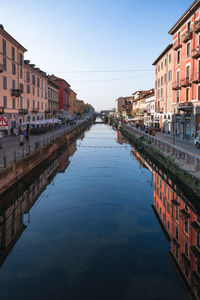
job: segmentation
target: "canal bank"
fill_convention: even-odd
[[[145,156],[145,159],[149,159],[149,161],[156,163],[159,167],[163,169],[168,176],[169,176],[175,181],[183,185],[183,187],[186,191],[189,189],[191,193],[200,198],[200,157],[191,153],[191,160],[189,156],[189,152],[183,151],[179,148],[174,146],[167,143],[164,143],[149,135],[134,129],[130,127],[122,124],[119,128],[120,132],[129,140],[131,144],[135,146],[139,152]]]
[[[24,180],[26,176],[32,176],[33,172],[37,172],[37,168],[40,168],[41,164],[47,164],[55,158],[58,154],[58,153],[62,151],[63,147],[68,146],[89,126],[95,121],[92,117],[91,119],[85,120],[81,123],[76,126],[66,133],[53,139],[45,145],[36,145],[36,148],[34,152],[30,154],[25,156],[21,159],[9,165],[5,169],[1,169],[0,174],[0,195],[9,189],[17,184],[20,180]]]

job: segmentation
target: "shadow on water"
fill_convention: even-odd
[[[47,166],[43,166],[38,173],[5,195],[0,202],[0,288],[3,299],[68,299],[72,300],[79,299],[121,299],[200,299],[200,219],[196,205],[181,193],[181,187],[176,184],[160,169],[154,168],[124,140],[120,133],[105,125],[96,124],[78,140],[66,149]]]

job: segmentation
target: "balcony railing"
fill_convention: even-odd
[[[183,42],[186,43],[192,38],[192,33],[189,29],[184,35],[183,38]]]
[[[178,82],[174,82],[172,88],[174,90],[180,90],[181,88],[181,86],[180,81],[176,81]]]
[[[32,111],[32,113],[38,113],[39,110],[37,108],[33,108]]]
[[[181,86],[183,87],[187,87],[191,86],[191,81],[189,77],[184,78],[186,79],[181,80]]]
[[[197,73],[193,76],[193,83],[198,84],[200,83],[200,73],[199,72]]]
[[[195,21],[194,26],[194,32],[196,33],[200,32],[200,19],[199,21]]]
[[[3,64],[0,64],[0,72],[1,74],[4,70]]]
[[[175,41],[174,44],[174,50],[176,51],[180,48],[182,47],[180,39],[179,39]]]
[[[189,111],[191,111],[193,107],[192,103],[190,102],[189,102],[185,101],[187,102],[179,103],[178,110]]]
[[[21,90],[19,89],[11,89],[11,96],[16,97],[20,97],[21,95]]]
[[[18,112],[19,114],[23,115],[28,114],[28,109],[19,109]]]
[[[200,56],[200,46],[192,50],[192,56],[194,59],[198,59]]]
[[[0,107],[0,115],[4,114],[4,107]]]

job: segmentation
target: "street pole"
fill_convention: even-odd
[[[172,142],[174,146],[175,144],[175,111],[174,109],[174,114],[172,116]]]

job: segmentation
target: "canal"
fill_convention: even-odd
[[[122,137],[119,132],[104,124],[95,124],[46,168],[24,188],[17,188],[0,200],[0,291],[2,299],[18,299],[22,300],[43,299],[95,300],[110,299],[122,300],[141,299],[188,299],[192,297],[199,300],[200,264],[200,219],[193,204],[186,199],[179,188],[159,169],[152,169]]]

